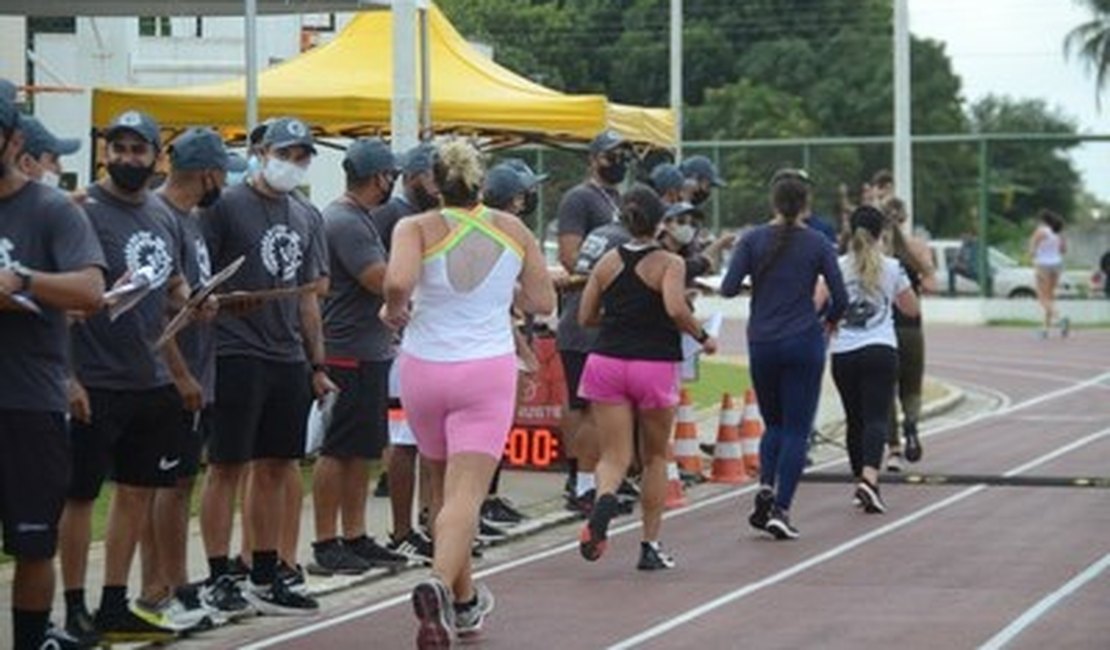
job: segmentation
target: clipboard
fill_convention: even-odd
[[[131,275],[127,282],[104,293],[103,302],[107,305],[109,320],[113,322],[133,308],[148,295],[153,287],[154,275],[154,268],[147,266],[136,269]]]
[[[193,316],[198,308],[212,295],[216,289],[236,274],[245,261],[245,256],[240,256],[227,265],[194,291],[185,304],[172,318],[155,344],[155,349],[160,349],[164,346],[191,322]]]
[[[21,311],[31,313],[40,316],[42,315],[42,309],[29,295],[22,293],[8,293],[5,291],[0,291],[0,300],[16,307]]]

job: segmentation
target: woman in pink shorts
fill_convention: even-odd
[[[470,553],[481,507],[513,421],[517,368],[509,309],[511,305],[523,312],[541,314],[554,310],[555,294],[540,248],[528,228],[515,216],[486,208],[478,201],[484,173],[480,153],[465,141],[453,139],[438,147],[433,172],[446,207],[403,219],[396,227],[386,279],[382,320],[394,328],[405,327],[399,356],[401,399],[419,450],[431,469],[430,511],[434,544],[433,577],[414,587],[413,602],[419,625],[416,644],[421,648],[447,647],[456,634],[475,634],[494,605],[489,590],[471,581]]]
[[[578,319],[585,326],[600,325],[599,338],[584,367],[578,394],[589,400],[601,438],[601,457],[596,469],[598,499],[580,537],[580,551],[585,560],[596,561],[605,550],[608,525],[619,509],[616,491],[632,460],[635,422],[640,422],[643,536],[637,569],[646,570],[673,568],[674,560],[662,550],[658,540],[666,489],[666,455],[677,404],[679,364],[682,358],[680,332],[690,333],[709,354],[716,350],[716,343],[694,317],[684,293],[685,264],[682,258],[659,247],[655,236],[666,207],[649,187],[637,184],[622,199],[621,219],[632,237],[631,241],[605,254],[592,271],[582,297]]]

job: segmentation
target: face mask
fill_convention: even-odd
[[[42,184],[52,188],[58,188],[60,184],[60,176],[48,170],[44,171],[39,181]]]
[[[276,158],[269,158],[263,169],[263,176],[268,185],[278,192],[289,192],[302,184],[307,171],[306,169],[296,164]]]
[[[205,208],[209,207],[218,201],[221,195],[221,187],[213,187],[205,192],[199,200],[197,205],[201,208]]]
[[[142,167],[118,163],[109,163],[107,169],[110,177],[116,186],[128,193],[134,193],[144,189],[154,170],[154,166]]]
[[[625,179],[627,171],[627,165],[623,162],[611,162],[607,167],[599,167],[598,172],[599,177],[606,183],[612,185],[618,184]]]
[[[241,172],[228,172],[226,182],[228,186],[231,186],[243,183],[246,179],[249,172],[245,171]]]
[[[440,203],[439,198],[429,192],[422,185],[418,185],[413,188],[412,194],[417,208],[421,212],[430,210],[439,207]]]
[[[699,187],[691,193],[691,203],[695,205],[700,205],[706,202],[710,196],[710,192]]]
[[[672,236],[680,245],[686,245],[693,241],[697,232],[697,228],[690,224],[678,224],[671,231]]]
[[[255,176],[262,168],[262,163],[260,159],[257,155],[252,155],[248,158],[247,165],[247,170],[242,173],[246,176]]]
[[[538,194],[535,192],[528,192],[525,196],[524,203],[519,216],[528,216],[533,214],[536,210],[538,206]]]

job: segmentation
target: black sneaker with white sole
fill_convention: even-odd
[[[240,583],[230,575],[222,575],[214,580],[207,582],[200,587],[199,595],[202,603],[207,607],[218,612],[231,620],[246,616],[252,615],[254,611],[249,603],[244,597],[240,588]]]
[[[39,647],[39,650],[81,650],[100,646],[99,635],[94,643],[82,643],[77,638],[70,634],[62,627],[56,626],[52,623],[49,623],[42,643]]]
[[[904,447],[905,457],[909,462],[914,463],[920,461],[923,455],[923,450],[919,435],[917,426],[915,422],[907,420],[903,424]]]
[[[365,559],[359,556],[343,542],[337,538],[313,543],[313,562],[307,566],[310,574],[322,576],[347,575],[361,575],[370,570],[371,566]]]
[[[499,527],[490,523],[483,519],[480,519],[477,537],[479,541],[487,543],[500,541],[505,539],[509,535],[506,531]]]
[[[647,571],[653,571],[669,569],[676,566],[675,559],[664,551],[660,542],[656,541],[651,542],[645,541],[641,541],[640,550],[640,555],[637,567],[638,570]]]
[[[385,547],[378,543],[373,537],[363,535],[354,539],[347,539],[343,541],[343,546],[365,561],[373,568],[379,568],[394,569],[403,567],[408,564],[408,557]]]
[[[277,568],[277,579],[282,582],[292,591],[302,593],[307,590],[306,578],[304,567],[299,564],[293,566],[284,561],[279,561]]]
[[[861,480],[857,485],[855,494],[862,504],[863,509],[866,513],[873,514],[881,514],[886,512],[886,506],[882,499],[877,485],[873,485],[865,480]]]
[[[79,647],[96,647],[100,645],[101,639],[100,633],[96,626],[92,616],[83,605],[79,607],[66,612],[65,623],[63,630],[64,636],[75,640]]]
[[[449,589],[439,578],[431,577],[417,584],[412,591],[412,600],[414,611],[419,623],[416,644],[418,650],[428,650],[444,648],[450,648],[455,637],[455,612]]]
[[[765,530],[779,540],[784,540],[797,539],[800,535],[798,530],[791,524],[788,513],[777,506],[773,506],[767,525]]]
[[[528,518],[513,506],[507,499],[499,496],[492,496],[485,499],[481,507],[480,515],[482,520],[496,526],[509,526],[519,524]]]
[[[319,611],[319,605],[315,598],[292,590],[284,580],[276,579],[271,585],[259,585],[249,582],[244,592],[244,597],[259,614],[281,616],[312,615]]]
[[[416,529],[412,529],[406,536],[399,540],[392,541],[389,546],[389,550],[406,556],[409,560],[428,565],[432,563],[434,556],[434,550],[433,541]]]
[[[762,487],[757,492],[754,498],[754,505],[752,513],[749,515],[748,520],[750,526],[758,530],[766,530],[774,504],[774,494],[773,490],[767,487]]]
[[[129,606],[118,607],[107,609],[102,607],[97,613],[94,619],[95,624],[101,635],[102,642],[113,643],[149,643],[170,641],[177,636],[177,632],[169,627],[169,622],[156,612],[136,612]]]

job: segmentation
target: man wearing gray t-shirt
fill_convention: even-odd
[[[304,454],[305,422],[311,399],[337,390],[326,374],[318,292],[327,272],[321,218],[317,210],[297,192],[316,149],[309,127],[295,118],[281,118],[270,124],[262,140],[262,170],[246,184],[230,187],[201,217],[213,266],[220,269],[242,255],[246,262],[222,289],[221,316],[215,321],[217,368],[214,430],[208,446],[209,466],[200,520],[213,584],[230,573],[229,547],[236,489],[245,470],[249,469],[247,524],[252,535],[250,584],[243,594],[260,613],[283,614],[315,613],[319,606],[314,598],[294,591],[278,574],[278,549],[285,547],[284,531],[299,525],[299,491],[287,500],[289,478]]]
[[[379,458],[388,440],[388,376],[394,354],[393,333],[377,316],[382,304],[382,287],[387,264],[387,254],[368,212],[389,198],[398,169],[389,145],[377,138],[362,138],[351,143],[342,164],[346,179],[346,194],[326,207],[323,214],[330,267],[330,288],[323,310],[328,372],[340,389],[314,470],[313,487],[316,539],[313,548],[314,563],[308,570],[325,575],[362,573],[373,567],[399,567],[407,564],[407,558],[382,546],[366,533],[365,511],[367,506],[369,460]],[[337,535],[337,519],[342,516],[342,538]]]
[[[569,504],[576,511],[587,513],[592,506],[595,491],[593,474],[599,451],[588,409],[588,402],[578,396],[578,385],[586,357],[596,338],[596,330],[584,328],[578,324],[578,307],[581,296],[581,285],[564,289],[556,340],[567,386],[568,407],[564,414],[562,428],[571,468]],[[620,194],[617,188],[627,173],[628,142],[614,132],[606,131],[594,138],[589,147],[589,178],[571,189],[561,198],[557,213],[559,261],[569,274],[575,275],[581,247],[592,231],[615,221],[619,215]]]
[[[98,309],[104,287],[102,251],[86,215],[61,192],[28,179],[15,164],[22,142],[18,112],[7,98],[0,95],[0,386],[0,438],[5,442],[0,458],[0,528],[3,532],[3,551],[16,559],[11,590],[11,621],[5,646],[21,650],[36,650],[44,645],[54,593],[53,557],[58,544],[58,522],[65,501],[72,461],[67,417],[67,350],[69,346],[65,311]],[[32,313],[25,305],[36,305],[41,314]]]

